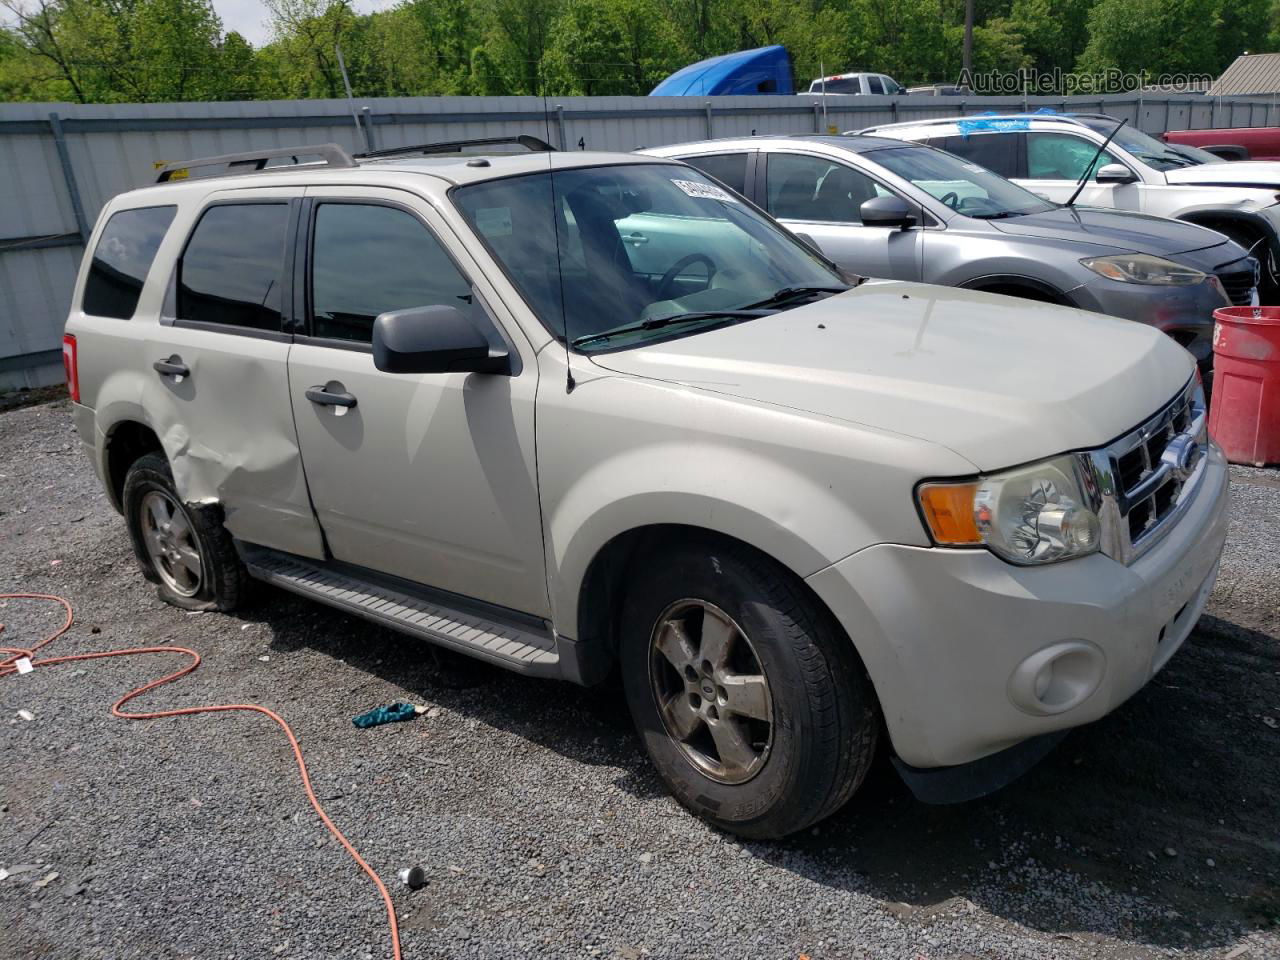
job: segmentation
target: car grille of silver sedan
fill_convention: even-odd
[[[1238,306],[1247,306],[1251,304],[1254,290],[1258,281],[1258,273],[1255,262],[1250,261],[1246,265],[1242,266],[1235,264],[1218,272],[1217,276],[1232,304]]]

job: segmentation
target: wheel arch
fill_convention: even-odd
[[[1246,211],[1236,211],[1210,208],[1190,211],[1179,215],[1180,220],[1221,233],[1238,243],[1256,257],[1260,257],[1262,250],[1251,248],[1262,240],[1273,246],[1278,242],[1276,236],[1263,219]]]
[[[978,291],[1019,297],[1066,306],[1074,306],[1070,298],[1050,284],[1037,278],[1015,274],[989,274],[971,279],[959,284],[963,288]]]
[[[830,621],[832,626],[848,641],[854,654],[866,669],[867,660],[857,641],[845,628],[829,604],[816,592],[799,571],[759,545],[721,531],[701,526],[679,523],[654,523],[622,531],[602,545],[588,564],[578,591],[576,617],[577,639],[605,651],[610,662],[616,661],[626,583],[646,557],[658,553],[667,545],[701,540],[713,545],[718,543],[749,551],[779,566],[793,577],[796,585]],[[873,690],[876,679],[871,676]]]
[[[117,512],[123,512],[123,492],[125,479],[129,469],[140,457],[151,452],[165,452],[160,438],[151,426],[135,419],[122,419],[111,426],[105,434],[103,459],[104,467],[104,481],[109,499]]]

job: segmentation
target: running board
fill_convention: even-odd
[[[569,661],[577,660],[574,642],[558,637],[544,621],[351,566],[316,561],[237,541],[237,547],[251,575],[258,579],[344,611],[526,675],[578,680],[577,663],[562,663],[561,650],[569,654]]]

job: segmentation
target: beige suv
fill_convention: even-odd
[[[886,738],[900,772],[925,799],[960,799],[994,789],[1033,762],[1067,729],[1105,715],[1146,683],[1189,635],[1213,583],[1226,528],[1227,474],[1221,453],[1206,439],[1203,397],[1191,355],[1151,328],[1067,308],[918,283],[866,282],[841,272],[757,209],[689,166],[652,157],[555,151],[524,137],[529,152],[470,154],[460,144],[409,148],[354,159],[332,144],[185,162],[162,170],[159,184],[114,198],[101,213],[78,279],[64,344],[76,425],[110,498],[124,515],[144,574],[171,604],[228,611],[260,580],[525,674],[596,684],[615,670],[646,748],[677,798],[713,823],[751,837],[783,836],[830,814],[853,793]]]

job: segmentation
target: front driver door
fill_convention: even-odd
[[[440,217],[424,201],[408,193],[389,203],[385,192],[353,187],[308,188],[304,227],[307,244],[305,331],[297,336],[289,359],[290,387],[306,474],[317,515],[334,558],[521,612],[543,616],[549,613],[534,459],[535,363],[517,363],[517,375],[383,373],[374,367],[370,344],[373,320],[381,312],[440,303],[458,308],[518,360],[520,352],[501,327],[500,303]],[[309,388],[355,397],[355,407],[333,406],[308,397]],[[506,328],[521,336],[509,318]]]
[[[907,229],[862,225],[859,208],[864,200],[891,193],[883,185],[851,166],[817,155],[775,152],[759,154],[766,163],[765,209],[794,233],[806,235],[816,242],[824,254],[843,268],[868,277],[919,281],[921,266],[921,232],[919,226]]]

